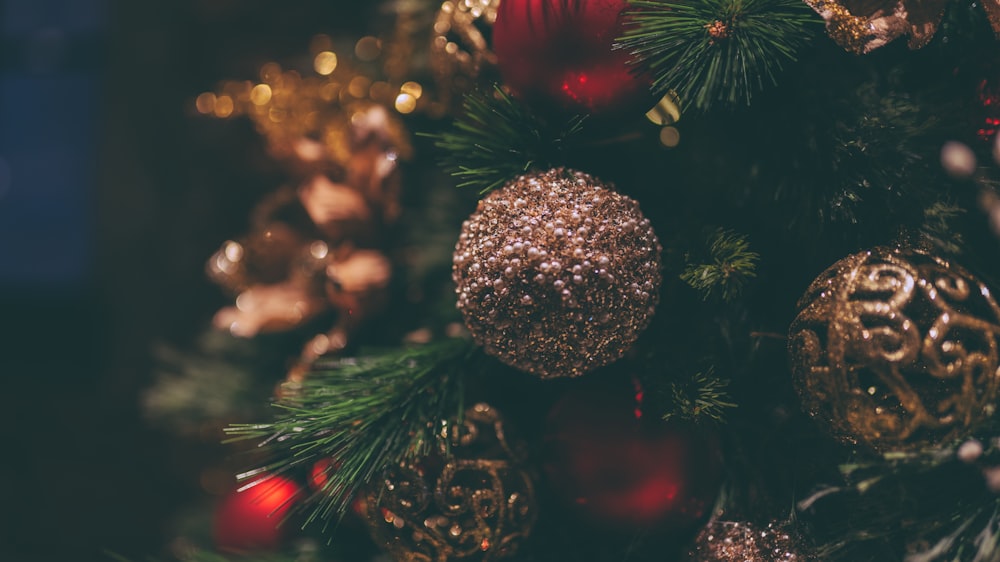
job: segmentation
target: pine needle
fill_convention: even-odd
[[[756,267],[759,257],[757,253],[750,251],[749,244],[744,236],[724,229],[717,229],[708,237],[708,256],[707,263],[689,263],[680,275],[681,279],[700,292],[705,300],[717,295],[727,302],[732,301],[740,296],[744,287],[748,281],[756,276]]]
[[[466,95],[463,104],[463,112],[448,131],[436,134],[421,134],[435,140],[435,146],[444,152],[439,162],[446,172],[461,180],[458,187],[472,187],[484,194],[530,170],[554,167],[558,164],[567,142],[582,129],[584,117],[576,116],[554,125],[545,122],[530,112],[497,85],[490,93],[474,92]]]
[[[727,410],[737,406],[730,401],[727,389],[729,382],[714,375],[714,369],[710,367],[704,372],[697,372],[686,381],[675,381],[670,383],[670,400],[674,407],[662,416],[665,420],[676,419],[699,422],[709,420],[716,422],[723,421]]]
[[[810,26],[820,22],[801,0],[632,0],[629,13],[630,22],[620,45],[633,54],[639,67],[653,76],[653,89],[662,93],[674,90],[686,106],[708,111],[716,103],[732,106],[741,103],[749,105],[753,93],[770,84],[775,84],[784,63],[795,61],[797,52],[811,37]]]
[[[301,466],[308,467],[321,460],[331,460],[334,467],[321,487],[306,504],[315,507],[306,519],[306,525],[321,519],[325,527],[342,516],[361,489],[389,467],[404,461],[428,455],[441,432],[446,432],[448,421],[461,418],[464,374],[469,368],[468,363],[476,348],[467,340],[451,339],[417,348],[391,351],[384,354],[340,361],[323,366],[308,374],[302,386],[294,396],[275,405],[281,410],[275,423],[234,425],[226,430],[235,440],[264,439],[260,446],[271,452],[274,461],[243,474],[239,478],[249,480],[264,474],[279,474]]]

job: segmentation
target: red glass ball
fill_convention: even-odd
[[[637,75],[629,63],[630,56],[626,51],[612,48],[615,40],[622,35],[624,23],[622,12],[627,6],[627,0],[503,0],[499,7],[493,29],[492,40],[502,78],[513,94],[531,105],[554,106],[568,111],[595,114],[613,114],[633,110],[642,114],[653,105],[648,76]]]
[[[283,519],[303,496],[303,489],[293,480],[279,476],[272,476],[245,490],[232,492],[222,500],[215,513],[214,528],[214,540],[217,548],[222,551],[235,552],[244,552],[260,550],[274,551],[280,547],[288,531],[288,525],[280,525]]]
[[[606,527],[626,529],[645,528],[679,536],[695,531],[710,515],[721,484],[722,475],[719,448],[711,435],[694,426],[644,417],[641,389],[618,382],[585,385],[573,390],[559,400],[548,415],[545,437],[546,460],[543,467],[551,486],[559,496],[585,518]]]

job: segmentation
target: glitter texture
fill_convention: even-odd
[[[763,528],[744,522],[717,521],[710,522],[699,534],[694,547],[689,553],[689,559],[694,562],[816,562],[817,558],[805,553],[793,536],[781,529],[779,525],[772,523]]]
[[[472,562],[490,562],[513,556],[532,530],[537,516],[533,482],[528,472],[521,466],[526,456],[525,444],[508,440],[503,419],[495,409],[483,402],[466,410],[462,424],[453,426],[450,449],[453,456],[445,463],[445,438],[440,440],[437,455],[415,463],[405,463],[388,471],[366,497],[367,523],[375,543],[385,548],[397,562],[447,562],[461,560]]]
[[[789,352],[795,385],[805,410],[838,437],[851,444],[862,443],[876,450],[907,450],[941,443],[968,433],[993,415],[998,397],[1000,309],[986,286],[959,266],[917,250],[878,248],[843,258],[816,279],[799,302],[800,312],[790,327]]]
[[[656,307],[661,279],[660,253],[662,249],[648,219],[643,216],[636,202],[585,173],[562,169],[522,176],[482,199],[476,211],[465,221],[455,250],[453,275],[460,309],[475,340],[487,351],[509,365],[544,377],[577,376],[620,358],[650,321]]]

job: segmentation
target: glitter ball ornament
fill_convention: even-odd
[[[620,358],[650,321],[659,297],[661,245],[636,202],[589,175],[562,168],[520,177],[482,199],[476,211],[464,222],[455,252],[453,274],[460,309],[475,340],[487,351],[509,365],[544,377],[577,376]]]
[[[290,529],[289,525],[281,525],[282,521],[293,507],[305,497],[303,489],[291,479],[279,476],[272,476],[261,480],[255,485],[242,491],[234,491],[223,499],[215,512],[214,527],[214,541],[219,550],[231,552],[249,552],[257,550],[276,550],[282,545]]]
[[[451,438],[451,458],[444,456],[443,438],[439,454],[414,463],[406,463],[389,471],[367,496],[367,524],[375,542],[385,548],[397,562],[449,562],[459,560],[486,562],[503,559],[516,553],[519,546],[530,534],[536,518],[534,487],[530,474],[521,467],[525,454],[524,444],[508,441],[503,419],[497,411],[488,405],[479,403],[466,411],[463,424],[454,427]]]
[[[790,359],[795,385],[806,411],[845,442],[864,444],[876,450],[904,450],[937,444],[967,434],[994,414],[998,397],[1000,310],[989,289],[966,270],[939,257],[915,250],[879,248],[849,256],[835,264],[816,279],[799,302],[800,312],[790,327]]]
[[[687,538],[709,517],[722,481],[722,465],[717,441],[707,430],[688,424],[665,422],[654,415],[646,415],[642,387],[626,378],[601,376],[584,379],[559,399],[547,416],[544,433],[543,467],[551,488],[578,516],[602,528],[633,532],[637,529],[655,530],[658,534]]]
[[[699,534],[692,549],[688,553],[689,562],[813,562],[818,560],[802,546],[796,536],[782,529],[781,525],[774,523],[761,527],[745,522],[721,521],[716,520],[709,523]]]
[[[571,111],[595,114],[611,114],[633,109],[638,115],[644,113],[656,103],[649,91],[650,81],[647,76],[637,75],[629,63],[630,54],[613,46],[616,39],[624,34],[623,10],[627,7],[627,0],[575,0],[555,2],[548,0],[502,0],[493,29],[493,44],[503,82],[519,97],[533,104],[557,107]]]

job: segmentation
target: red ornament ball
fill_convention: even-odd
[[[570,111],[597,114],[611,114],[635,108],[641,114],[655,103],[650,93],[651,82],[647,76],[635,74],[626,51],[613,48],[615,40],[623,34],[624,26],[623,10],[628,6],[627,0],[502,0],[494,25],[492,39],[501,75],[506,85],[516,96],[533,105],[554,106]]]
[[[275,550],[280,547],[288,531],[288,527],[280,524],[290,510],[304,497],[302,488],[293,480],[280,476],[271,476],[242,491],[234,491],[224,498],[215,513],[214,528],[214,538],[216,546],[219,550],[237,553],[262,550]]]
[[[619,377],[616,381],[587,381],[560,398],[548,415],[545,437],[546,459],[543,467],[553,489],[584,518],[601,526],[624,530],[655,528],[660,533],[681,536],[695,532],[710,516],[722,479],[721,460],[715,439],[693,426],[644,417],[642,388]]]

